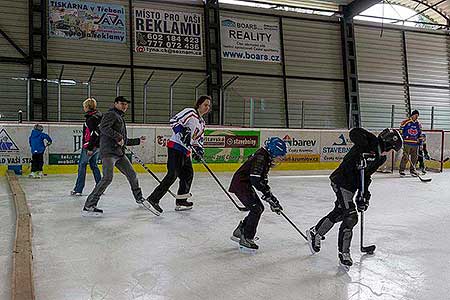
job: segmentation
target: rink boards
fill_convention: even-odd
[[[335,168],[352,146],[352,142],[348,139],[348,130],[315,130],[250,128],[214,127],[208,127],[205,133],[205,158],[215,171],[233,171],[250,155],[266,142],[271,137],[276,136],[281,138],[288,144],[288,153],[285,161],[276,167],[282,170],[314,170]],[[44,132],[48,133],[53,140],[52,144],[45,153],[44,157],[46,173],[72,173],[77,171],[77,165],[82,143],[82,124],[56,124],[48,123],[44,125]],[[3,175],[5,169],[9,168],[20,170],[25,174],[29,172],[31,157],[28,139],[34,124],[25,124],[3,123],[0,127],[0,166]],[[155,171],[164,171],[167,157],[166,143],[171,134],[171,128],[164,126],[138,125],[128,125],[128,137],[146,136],[147,140],[145,144],[133,147],[132,150],[147,164],[152,164]],[[435,131],[426,131],[428,150],[431,157],[439,160],[450,156],[450,132]],[[384,169],[392,169],[392,161],[391,157],[386,164]],[[195,170],[205,170],[199,165],[194,165]],[[393,164],[398,165],[398,155]],[[450,167],[449,162],[443,167]],[[145,170],[138,167],[139,172]]]

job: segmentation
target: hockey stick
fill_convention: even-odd
[[[416,174],[418,178],[419,178],[421,182],[431,182],[432,180],[432,178],[425,178],[421,177],[419,173],[417,171],[415,165],[414,166],[409,156],[408,154],[408,160],[410,164],[413,168],[415,172],[415,176]]]
[[[160,184],[161,184],[161,180],[148,168],[145,164],[133,151],[128,148],[124,148],[127,150],[131,153],[136,160],[151,176]],[[178,199],[176,194],[174,193],[170,190],[167,191],[176,199]]]
[[[194,148],[192,148],[192,150],[200,159],[200,161],[203,165],[208,171],[215,180],[219,186],[220,186],[223,191],[233,203],[239,211],[247,211],[249,210],[245,207],[242,207],[238,205],[238,204],[232,197],[229,193],[224,187],[216,176],[209,167],[203,158],[204,157],[199,156],[197,152],[196,152]]]
[[[308,241],[307,236],[303,234],[295,224],[285,215],[283,211],[280,211],[280,214],[290,223],[303,238],[307,241]]]
[[[431,158],[427,160],[435,161],[441,163],[445,163],[450,160],[450,157],[448,157],[443,160],[442,161],[437,159]]]
[[[359,212],[361,216],[360,227],[360,251],[364,253],[373,254],[376,248],[376,245],[374,245],[364,246],[363,242],[364,224],[364,211]],[[365,188],[364,183],[365,185],[365,179],[364,172],[365,164],[360,165],[361,184],[361,188],[359,192],[360,192],[361,196],[364,194]]]

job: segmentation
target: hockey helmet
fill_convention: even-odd
[[[393,150],[398,151],[402,148],[403,144],[403,140],[402,137],[399,132],[395,129],[390,128],[386,128],[378,135],[378,139],[380,143],[382,151],[389,151],[393,149]]]
[[[275,158],[285,156],[287,153],[287,148],[286,144],[283,140],[278,137],[271,137],[266,143],[265,148],[269,153],[272,158]]]

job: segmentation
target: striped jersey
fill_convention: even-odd
[[[401,123],[400,127],[400,131],[401,131],[404,143],[405,144],[413,146],[418,146],[420,143],[422,132],[422,127],[419,121],[418,120],[414,121],[410,118],[408,118]]]
[[[205,123],[204,119],[202,118],[194,108],[185,108],[180,112],[170,119],[170,124],[172,128],[173,133],[167,144],[168,147],[180,151],[189,156],[191,152],[191,146],[198,146],[203,148],[204,137]],[[190,133],[190,145],[184,144],[182,136],[185,127]]]

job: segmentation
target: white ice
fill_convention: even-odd
[[[12,201],[12,197],[6,177],[0,177],[0,300],[7,300],[11,299],[10,289],[11,285],[12,259],[14,235],[15,226],[14,217],[15,219],[14,205]]]
[[[328,235],[320,253],[312,256],[304,240],[282,217],[271,212],[267,205],[258,229],[260,248],[256,255],[241,254],[229,237],[238,222],[245,214],[237,211],[208,173],[196,173],[192,190],[195,207],[192,211],[174,212],[174,199],[167,195],[160,201],[165,213],[158,218],[135,204],[127,182],[122,175],[116,174],[113,182],[98,205],[105,210],[104,217],[97,219],[81,218],[80,213],[85,197],[67,196],[75,183],[75,175],[58,176],[52,175],[39,180],[20,179],[31,206],[34,230],[33,242],[35,283],[37,299],[54,300],[71,299],[116,299],[312,299],[329,300],[352,299],[403,299],[426,300],[449,299],[450,277],[450,198],[448,194],[449,172],[441,174],[431,174],[432,183],[422,183],[416,178],[400,178],[392,174],[377,175],[371,188],[373,200],[365,216],[365,244],[376,244],[377,250],[374,256],[363,256],[359,250],[359,225],[355,226],[352,248],[354,265],[347,274],[339,272],[337,265],[337,224]],[[332,209],[335,198],[326,175],[309,176],[299,172],[273,172],[269,178],[273,192],[280,200],[286,214],[303,230],[311,226]],[[147,173],[140,173],[139,178],[145,194],[149,194],[157,184]],[[231,173],[218,173],[220,180],[228,187]],[[93,179],[89,174],[85,193],[91,192]]]

